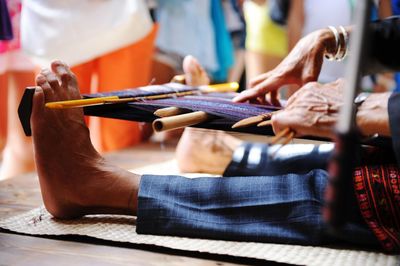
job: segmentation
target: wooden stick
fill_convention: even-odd
[[[281,148],[287,144],[291,141],[292,141],[295,134],[295,132],[290,130],[288,134],[284,137],[282,142],[280,146],[277,147],[277,149],[275,149],[271,155],[272,157],[276,157],[275,156]],[[275,145],[279,143],[274,143],[276,144],[272,144]]]
[[[288,127],[284,129],[276,135],[272,139],[270,143],[273,145],[279,144],[281,141],[286,144],[292,140],[294,136],[294,132]]]
[[[206,121],[212,117],[208,114],[202,111],[198,111],[194,112],[178,115],[160,118],[153,121],[153,127],[154,131],[158,132],[185,127],[201,123]]]
[[[262,122],[271,118],[272,116],[276,111],[272,112],[259,115],[246,118],[239,121],[232,126],[232,128],[239,128],[246,127],[258,124]]]
[[[177,107],[172,106],[172,107],[161,108],[155,111],[153,114],[159,117],[166,117],[173,116],[189,112],[189,110]]]
[[[272,120],[266,120],[268,121],[264,121],[257,124],[257,127],[261,127],[270,126],[272,125]]]

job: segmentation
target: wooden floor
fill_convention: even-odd
[[[230,257],[189,252],[176,251],[168,249],[142,245],[124,244],[81,237],[60,237],[54,238],[36,237],[12,233],[0,229],[0,265],[70,265],[123,265],[127,264],[132,265],[223,265],[266,264],[262,261],[234,258]],[[31,173],[0,182],[0,218],[12,216],[43,205],[36,173]],[[122,167],[128,169],[136,168],[157,162],[167,161],[174,157],[174,145],[168,144],[164,145],[149,143],[140,145],[132,149],[105,155],[108,159]],[[267,265],[282,265],[273,263]]]

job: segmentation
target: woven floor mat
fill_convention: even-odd
[[[20,215],[0,220],[0,227],[11,231],[33,235],[50,235],[54,236],[65,235],[80,235],[87,236],[99,239],[138,244],[145,244],[158,246],[181,250],[203,252],[240,257],[245,257],[299,265],[349,265],[353,266],[398,265],[400,258],[399,256],[391,256],[380,253],[354,250],[292,245],[272,244],[215,240],[211,240],[177,237],[146,235],[138,235],[135,230],[135,218],[130,216],[110,215],[89,215],[77,220],[59,220],[54,218],[42,207]]]

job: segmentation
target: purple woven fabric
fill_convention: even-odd
[[[196,91],[200,90],[196,87],[189,86],[176,83],[170,83],[162,85],[154,85],[148,86],[122,90],[118,91],[106,92],[102,93],[88,94],[83,95],[84,98],[104,97],[109,96],[118,96],[122,98],[135,97],[142,97],[155,95],[168,93]]]
[[[86,98],[112,96],[118,96],[122,98],[129,97],[142,97],[166,93],[194,91],[193,95],[188,96],[174,97],[156,100],[142,100],[128,103],[103,105],[85,107],[83,112],[87,115],[112,118],[132,121],[151,122],[158,117],[152,114],[156,109],[173,106],[193,111],[203,111],[214,116],[214,118],[202,124],[196,125],[196,127],[224,130],[233,130],[231,127],[235,122],[245,118],[271,112],[280,109],[273,106],[266,106],[243,103],[235,103],[231,101],[232,94],[226,93],[214,93],[200,94],[198,88],[179,84],[171,83],[167,84],[154,86],[149,86],[133,89],[103,93],[83,95]],[[251,127],[234,129],[236,131],[259,134],[272,134],[271,128],[267,127],[259,128],[255,126]]]
[[[272,106],[266,106],[243,103],[235,103],[230,101],[231,97],[226,93],[215,93],[201,94],[199,90],[199,93],[194,93],[194,95],[181,97],[174,97],[156,100],[144,100],[136,102],[132,102],[127,105],[133,107],[132,112],[136,108],[146,112],[152,113],[156,110],[160,108],[173,106],[194,111],[204,111],[210,114],[233,121],[237,121],[248,117],[271,112],[280,108]],[[169,83],[162,85],[156,85],[110,92],[84,95],[86,98],[112,96],[118,96],[122,98],[131,97],[142,97],[155,95],[163,93],[185,92],[198,90],[199,88],[175,83]]]
[[[195,111],[204,111],[210,114],[230,120],[237,121],[248,117],[268,113],[277,110],[277,108],[272,106],[265,106],[242,103],[234,103],[227,99],[219,98],[215,98],[207,96],[184,96],[186,97],[171,98],[158,100],[148,101],[129,103],[129,105],[137,106],[143,110],[153,111],[159,108],[173,106]]]

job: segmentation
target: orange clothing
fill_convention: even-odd
[[[105,55],[85,63],[72,67],[72,71],[76,74],[81,91],[81,93],[89,93],[113,91],[147,85],[150,81],[151,67],[151,63],[154,50],[154,44],[157,30],[155,26],[152,31],[144,38],[136,43]],[[116,150],[136,144],[141,141],[141,130],[138,123],[129,121],[101,118],[96,126],[96,128],[98,140],[94,140],[97,149],[101,152]],[[97,85],[90,89],[92,84],[92,77],[97,75]],[[94,119],[90,118],[89,122]]]

